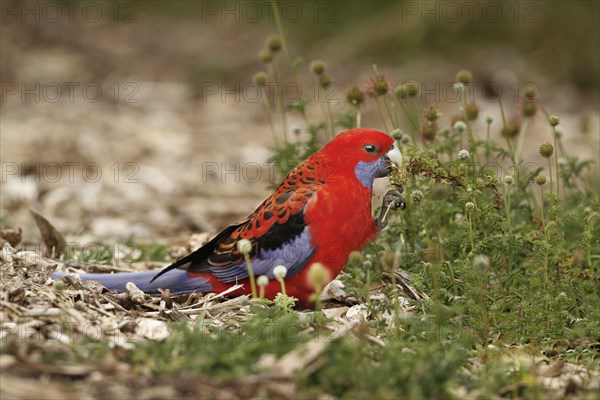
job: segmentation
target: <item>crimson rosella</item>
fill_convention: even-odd
[[[400,165],[402,157],[391,136],[375,130],[360,128],[340,133],[326,145],[292,170],[274,192],[249,216],[227,227],[199,249],[178,260],[158,273],[154,271],[110,274],[82,274],[81,278],[100,282],[110,290],[125,291],[126,282],[132,282],[147,294],[159,294],[158,289],[169,289],[171,293],[180,294],[195,292],[220,293],[238,284],[242,286],[229,294],[233,296],[250,293],[249,273],[244,256],[238,248],[238,242],[244,238],[252,244],[249,254],[254,275],[267,275],[269,282],[265,288],[265,297],[273,299],[282,288],[273,273],[276,266],[284,265],[287,270],[285,284],[288,295],[298,298],[301,304],[310,305],[309,296],[315,291],[307,279],[309,267],[317,261],[327,268],[332,280],[340,273],[352,251],[361,249],[387,223],[383,217],[374,220],[371,209],[372,190],[374,179],[389,175],[392,170],[392,162]],[[406,205],[401,191],[394,189],[387,192],[383,200],[383,207],[395,209]],[[65,274],[56,274],[57,279]]]

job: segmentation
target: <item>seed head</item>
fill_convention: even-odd
[[[285,278],[287,274],[287,267],[286,267],[282,265],[279,265],[273,268],[273,274],[277,280],[281,280]]]
[[[475,210],[475,206],[473,202],[468,202],[466,203],[465,204],[465,208],[468,213],[470,213],[474,211]]]
[[[267,79],[267,75],[266,73],[261,71],[261,72],[256,73],[253,77],[253,81],[260,87],[264,87],[266,85]]]
[[[387,94],[389,90],[390,86],[390,82],[382,75],[378,75],[371,79],[367,91],[370,97],[378,97]]]
[[[523,92],[523,94],[526,99],[534,99],[537,89],[536,85],[532,84],[528,84],[524,87]]]
[[[466,70],[461,70],[457,72],[456,77],[456,81],[465,85],[470,83],[472,80],[472,75],[470,71]]]
[[[508,175],[504,177],[504,182],[508,185],[512,185],[514,183],[514,179],[512,175]]]
[[[272,36],[267,39],[267,46],[269,50],[273,53],[276,53],[280,51],[282,47],[282,42],[279,36]]]
[[[418,83],[414,81],[410,81],[405,84],[406,93],[409,97],[413,97],[417,95],[419,92],[419,85]]]
[[[267,286],[269,282],[269,278],[265,275],[261,275],[257,278],[256,282],[259,287],[263,287]]]
[[[405,133],[401,135],[400,142],[403,144],[408,144],[410,143],[412,139],[410,135]]]
[[[549,158],[552,156],[554,149],[553,145],[549,143],[545,143],[540,146],[539,151],[540,155],[545,158]]]
[[[489,266],[490,260],[488,256],[484,255],[476,255],[474,258],[473,262],[473,266],[477,269],[487,269]]]
[[[311,72],[319,76],[323,74],[324,73],[326,68],[326,64],[323,61],[319,60],[315,60],[311,62],[310,67]]]
[[[469,151],[463,149],[459,151],[458,154],[459,159],[463,160],[467,160],[470,156],[470,155]]]
[[[317,262],[312,264],[309,268],[307,278],[308,283],[314,288],[320,291],[325,285],[331,281],[331,273],[325,268],[323,264]]]
[[[353,265],[357,265],[363,262],[363,257],[361,252],[357,251],[353,251],[349,254],[348,263]]]
[[[433,123],[426,123],[421,127],[420,132],[422,138],[426,141],[432,141],[435,139],[438,129],[438,128],[437,124]]]
[[[537,102],[534,100],[525,100],[522,106],[522,113],[524,117],[534,117],[537,111]]]
[[[272,62],[273,58],[273,54],[268,50],[264,50],[260,53],[260,60],[266,64]]]
[[[477,119],[477,118],[479,114],[479,108],[476,103],[470,103],[466,105],[465,110],[465,114],[467,119],[471,121]]]
[[[407,97],[413,97],[417,95],[419,91],[419,83],[412,81],[404,84],[399,85],[395,88],[394,93],[399,100],[403,100]]]
[[[454,123],[453,128],[457,133],[461,133],[465,131],[467,128],[467,126],[465,122],[460,120]]]
[[[248,240],[246,239],[242,239],[237,242],[237,248],[239,252],[246,256],[249,255],[252,250],[252,243]]]
[[[543,186],[546,182],[546,177],[543,175],[538,175],[535,180],[536,184]]]
[[[519,125],[514,122],[508,122],[506,126],[502,128],[501,132],[502,136],[508,138],[512,138],[516,137],[519,133]]]
[[[358,87],[352,87],[348,92],[346,96],[348,102],[352,105],[358,107],[364,103],[365,99],[365,95],[363,91]]]
[[[549,118],[549,122],[552,127],[554,127],[558,126],[560,121],[559,117],[555,115],[551,115]]]
[[[489,117],[486,117],[486,122],[488,125],[492,123],[493,122],[493,118],[491,116],[487,116]]]
[[[326,74],[324,74],[319,77],[319,84],[323,89],[327,89],[333,82],[331,76]]]
[[[413,190],[410,195],[411,201],[413,201],[415,203],[419,203],[424,199],[424,195],[422,191],[418,190]]]
[[[430,122],[434,122],[438,119],[439,115],[437,110],[434,105],[430,105],[423,110],[423,114],[426,120]]]

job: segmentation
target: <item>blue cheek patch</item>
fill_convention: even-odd
[[[359,161],[359,162],[355,168],[355,174],[358,179],[362,185],[372,190],[374,179],[382,175],[385,171],[385,160],[382,158],[378,158],[380,159],[370,162]]]

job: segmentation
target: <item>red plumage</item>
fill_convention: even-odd
[[[355,172],[358,162],[373,162],[384,156],[393,147],[393,139],[387,134],[369,129],[355,129],[340,134],[322,149],[292,170],[272,195],[268,198],[250,215],[236,224],[235,230],[220,242],[208,258],[212,271],[193,272],[194,266],[188,267],[190,277],[202,277],[208,280],[213,287],[213,292],[221,292],[238,283],[244,286],[231,295],[250,294],[250,286],[246,278],[231,282],[222,282],[215,276],[214,269],[231,268],[244,260],[236,245],[239,239],[249,239],[253,245],[252,257],[260,251],[260,240],[277,225],[285,226],[291,217],[304,210],[303,222],[309,229],[311,242],[316,250],[298,273],[285,279],[287,294],[298,298],[305,305],[309,303],[308,298],[314,291],[307,279],[308,266],[318,261],[328,269],[333,279],[340,273],[351,251],[362,249],[367,242],[375,236],[377,229],[371,213],[372,188],[362,185]],[[265,290],[266,297],[273,298],[280,290],[280,283],[272,278]],[[377,151],[371,155],[364,150],[366,145],[375,145]]]
[[[134,282],[140,289],[153,294],[159,293],[158,289],[170,289],[172,293],[209,292],[220,293],[242,283],[242,288],[232,292],[232,296],[251,293],[245,259],[238,249],[238,242],[243,239],[249,241],[252,248],[249,254],[255,275],[265,275],[270,279],[265,291],[266,298],[274,298],[281,289],[274,275],[274,267],[284,265],[287,269],[285,282],[288,295],[294,296],[305,306],[310,305],[309,297],[315,290],[307,279],[309,268],[315,262],[323,263],[332,279],[340,273],[351,251],[361,249],[384,224],[383,220],[374,220],[371,214],[372,181],[391,172],[390,158],[400,161],[401,156],[390,135],[370,129],[354,129],[339,134],[323,148],[292,170],[276,190],[249,216],[226,228],[198,250],[175,262],[150,279],[151,272],[123,274],[84,274],[81,278],[96,280],[113,290],[123,291],[127,282]],[[393,195],[386,194],[383,201],[398,208],[405,201],[398,190]]]

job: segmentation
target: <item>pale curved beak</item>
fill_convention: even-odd
[[[392,148],[386,155],[391,161],[399,167],[403,166],[402,165],[402,155],[396,144],[394,144]]]

